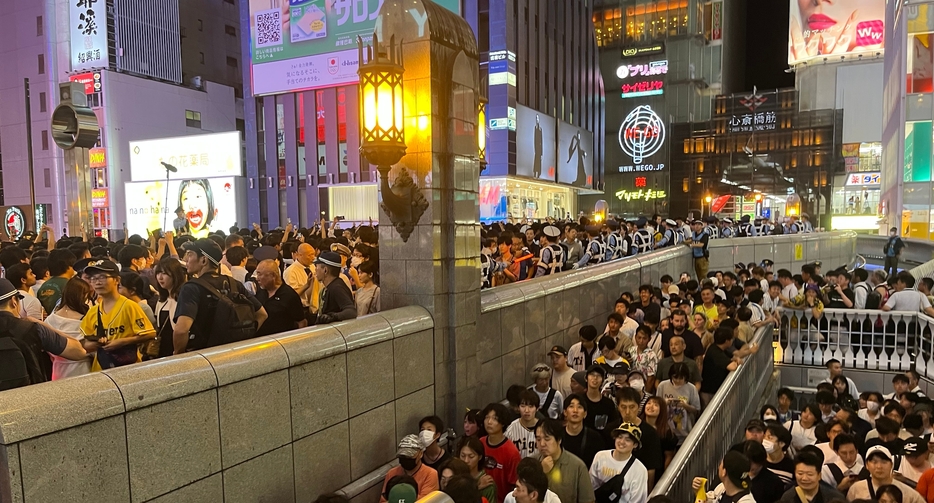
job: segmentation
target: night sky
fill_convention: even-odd
[[[789,0],[747,0],[746,69],[745,90],[751,90],[754,85],[761,89],[770,89],[794,87],[794,74],[784,72],[788,68],[787,59],[787,51],[789,23]]]

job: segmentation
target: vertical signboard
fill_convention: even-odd
[[[517,107],[518,113],[518,121],[516,147],[517,152],[516,165],[516,175],[541,180],[556,181],[556,131],[555,118],[549,115],[527,107],[520,105]]]
[[[557,182],[584,188],[592,188],[593,178],[593,134],[583,128],[559,121],[558,136],[558,177]]]
[[[68,0],[69,7],[70,50],[72,71],[78,71],[108,67],[108,50],[106,3],[102,0]]]

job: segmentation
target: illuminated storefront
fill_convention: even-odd
[[[528,219],[544,219],[550,217],[557,219],[563,219],[569,216],[574,217],[578,214],[578,191],[574,188],[536,182],[515,177],[498,178],[494,177],[480,177],[480,206],[481,222],[503,221],[511,218],[517,221]]]
[[[831,228],[836,230],[876,231],[878,227],[880,204],[880,190],[882,185],[881,160],[882,151],[881,143],[864,143],[860,144],[845,144],[842,151],[847,172],[834,178],[834,190],[831,203],[833,214]]]

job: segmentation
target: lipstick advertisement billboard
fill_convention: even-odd
[[[880,0],[839,0],[832,2],[805,0],[790,0],[789,42],[788,63],[792,65],[803,63],[815,58],[829,56],[843,56],[882,51],[884,39],[885,2]]]

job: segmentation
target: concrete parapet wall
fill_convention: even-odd
[[[413,430],[418,419],[434,409],[432,319],[422,307],[407,307],[342,323],[251,340],[247,342],[0,393],[0,501],[25,503],[57,501],[82,502],[311,501],[323,493],[335,491],[393,458],[400,438]]]

